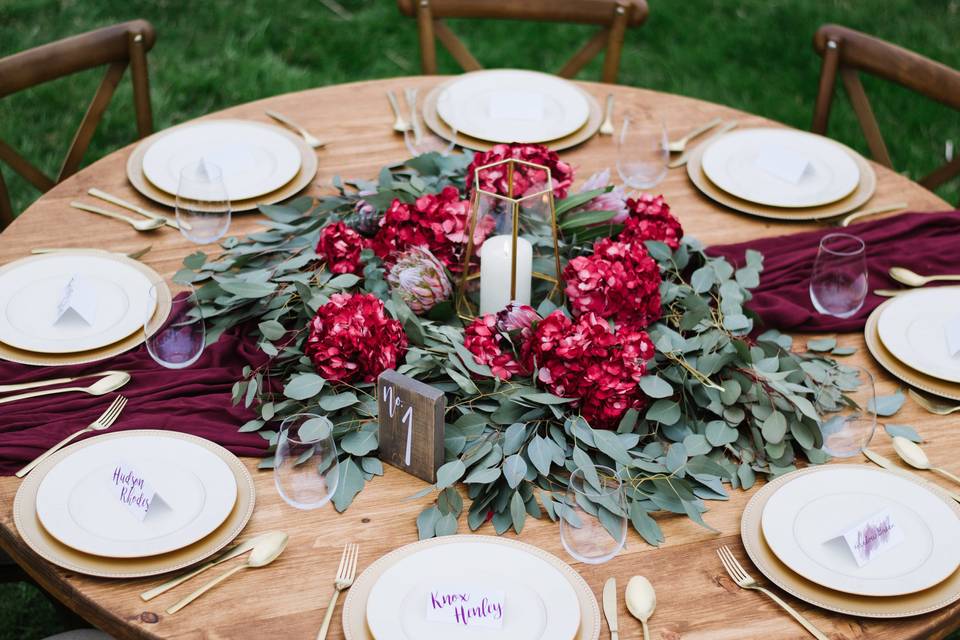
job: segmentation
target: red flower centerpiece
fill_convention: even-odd
[[[423,195],[410,204],[395,199],[380,220],[380,228],[371,243],[373,250],[388,266],[392,266],[400,253],[411,247],[418,246],[426,248],[450,270],[456,272],[461,269],[461,261],[467,244],[470,201],[460,199],[460,194],[455,187],[446,187],[438,194]],[[490,228],[478,226],[474,235],[474,242],[479,248]]]
[[[628,244],[605,238],[595,244],[593,255],[573,258],[563,270],[563,278],[566,283],[565,291],[571,312],[576,318],[592,312],[602,319],[612,319],[618,323],[642,328],[657,320],[661,314],[659,287],[661,278],[658,266],[641,243]]]
[[[537,381],[553,394],[561,397],[578,398],[572,405],[579,408],[583,415],[594,428],[615,428],[625,412],[631,408],[640,409],[647,405],[647,398],[639,386],[639,380],[645,374],[647,362],[653,358],[655,351],[647,332],[628,326],[621,326],[613,330],[607,321],[592,313],[587,313],[574,322],[560,311],[555,311],[536,325],[531,341],[529,356],[538,369]]]
[[[360,257],[361,252],[365,247],[367,241],[353,229],[341,222],[337,222],[326,226],[321,230],[316,250],[317,255],[326,262],[328,269],[335,274],[356,273],[361,272]]]
[[[560,160],[559,155],[541,144],[498,144],[488,151],[476,154],[467,171],[466,182],[468,194],[473,192],[476,168],[510,159],[522,160],[549,168],[553,184],[554,198],[565,199],[573,179],[573,171],[569,164]],[[546,171],[518,164],[514,168],[514,187],[512,197],[518,198],[529,192],[541,189],[546,186]],[[481,189],[504,196],[510,196],[506,165],[483,170],[479,175]]]
[[[637,199],[627,199],[626,203],[629,210],[629,216],[626,221],[625,227],[618,237],[621,242],[630,243],[641,243],[646,240],[653,240],[663,242],[676,251],[683,236],[683,230],[679,221],[670,211],[670,206],[666,204],[662,195],[655,197],[649,194],[641,194]]]
[[[400,322],[387,316],[382,302],[371,294],[333,294],[327,303],[321,306],[309,326],[309,335],[304,348],[305,353],[312,361],[318,373],[329,381],[350,382],[373,382],[382,371],[395,367],[405,353],[408,341]]]
[[[516,375],[530,375],[531,368],[523,363],[529,361],[530,338],[533,334],[533,325],[541,319],[534,309],[528,306],[512,303],[497,314],[486,314],[475,319],[465,330],[464,344],[473,355],[477,363],[489,366],[496,377],[507,380]]]

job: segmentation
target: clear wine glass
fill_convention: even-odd
[[[168,294],[168,286],[162,282],[155,282],[149,288],[148,295],[150,303],[148,315],[144,322],[145,342],[148,353],[159,364],[170,369],[179,369],[187,367],[196,362],[203,353],[206,338],[205,323],[195,290],[190,284],[174,284],[169,286],[169,293],[172,297],[170,313],[164,318],[156,312]]]
[[[303,413],[288,417],[283,422],[278,436],[274,468],[275,485],[281,497],[293,507],[304,510],[316,509],[328,503],[336,491],[339,478],[339,467],[336,447],[332,433],[332,425],[327,418],[315,414]]]
[[[660,183],[666,175],[669,156],[667,132],[664,122],[645,109],[633,109],[625,115],[619,131],[616,135],[617,153],[616,165],[619,175],[626,185],[634,189],[648,189]]]
[[[410,92],[406,97],[408,105],[412,101],[413,103],[410,110],[410,119],[411,127],[404,131],[404,140],[408,150],[413,157],[433,152],[446,156],[452,152],[456,144],[457,136],[457,119],[455,115],[449,121],[443,120],[450,131],[449,139],[437,135],[425,122],[415,94]],[[438,109],[441,103],[450,105],[445,113],[454,113],[449,92],[442,92],[438,100]]]
[[[572,557],[582,562],[593,564],[603,563],[613,558],[624,545],[627,532],[627,512],[625,495],[622,483],[616,471],[604,466],[596,466],[594,472],[577,469],[571,474],[560,519],[560,533],[562,545]]]
[[[202,159],[197,162],[188,164],[181,169],[176,197],[176,217],[181,233],[192,242],[199,244],[207,244],[217,241],[226,234],[231,222],[231,204],[220,167]]]
[[[829,233],[821,239],[809,287],[810,298],[814,307],[819,313],[848,319],[861,309],[868,291],[868,274],[866,260],[865,243],[858,236],[842,233]]]
[[[875,388],[874,379],[870,372],[860,367],[851,365],[839,365],[835,371],[831,372],[829,381],[820,388],[817,395],[818,404],[835,407],[838,411],[831,411],[823,414],[820,424],[823,440],[823,451],[834,457],[852,457],[860,454],[869,444],[875,431],[877,421]],[[846,398],[823,398],[826,393],[835,394],[838,387]]]

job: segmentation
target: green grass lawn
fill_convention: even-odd
[[[348,81],[419,73],[415,22],[400,16],[392,0],[339,0],[352,17],[347,22],[316,0],[302,2],[150,0],[0,0],[0,56],[118,21],[141,17],[153,22],[159,37],[150,57],[153,104],[158,129],[217,109],[275,94]],[[960,48],[955,46],[960,28],[960,0],[648,0],[652,13],[646,25],[628,33],[619,80],[625,84],[678,93],[726,104],[803,128],[810,127],[820,62],[810,44],[817,26],[832,21],[874,34],[960,69]],[[102,73],[97,71],[56,82],[0,101],[0,137],[54,173]],[[942,162],[945,143],[951,139],[960,152],[960,120],[956,112],[869,77],[864,81],[898,170],[918,178]],[[453,27],[484,65],[556,70],[593,30],[577,26],[512,23],[454,23]],[[24,586],[0,586],[0,640],[30,640],[56,631],[60,624],[52,608],[34,591]],[[129,83],[123,82],[88,153],[88,163],[135,138]],[[847,100],[838,97],[829,134],[865,153],[865,145]],[[16,210],[24,209],[39,195],[4,166]],[[960,180],[941,187],[940,195],[955,205],[960,199]],[[444,55],[440,71],[456,72],[454,62]],[[585,79],[599,78],[598,62],[582,74]]]

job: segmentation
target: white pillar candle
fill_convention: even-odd
[[[512,235],[498,235],[486,239],[480,249],[481,274],[480,279],[480,314],[497,313],[513,301],[523,305],[529,305],[531,297],[532,269],[533,260],[531,243],[522,237],[517,237],[516,295],[511,301],[511,265]]]

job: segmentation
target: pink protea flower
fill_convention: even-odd
[[[615,428],[625,412],[631,408],[640,409],[647,405],[648,399],[639,386],[639,381],[646,371],[647,362],[653,358],[656,350],[646,332],[625,325],[613,330],[607,321],[590,312],[574,321],[565,316],[561,311],[555,311],[536,326],[531,340],[530,355],[532,363],[538,367],[537,382],[554,395],[577,399],[573,404],[594,428]]]
[[[412,247],[400,255],[386,277],[392,290],[398,292],[401,298],[414,313],[422,315],[440,303],[449,299],[452,293],[452,286],[443,265],[428,249],[421,247]]]
[[[616,186],[611,190],[594,198],[576,210],[583,211],[613,211],[618,213],[608,222],[614,224],[623,224],[628,218],[630,214],[627,204],[626,192],[624,186]],[[582,193],[606,187],[610,184],[611,173],[608,168],[594,174],[583,183],[577,193]]]
[[[395,368],[406,351],[408,341],[400,322],[387,316],[383,303],[372,294],[333,294],[327,303],[321,306],[309,325],[309,334],[304,349],[305,354],[311,359],[318,373],[329,381],[350,382],[373,382],[384,370]]]
[[[626,203],[630,213],[625,227],[618,237],[621,242],[639,244],[646,240],[653,240],[663,242],[676,251],[683,236],[683,230],[679,221],[671,212],[662,195],[654,197],[649,194],[641,194],[637,199],[627,199]]]
[[[317,255],[326,262],[328,269],[333,273],[339,274],[350,273],[359,273],[361,269],[360,260],[360,253],[366,246],[366,240],[355,231],[340,221],[326,226],[321,230],[316,250]]]

